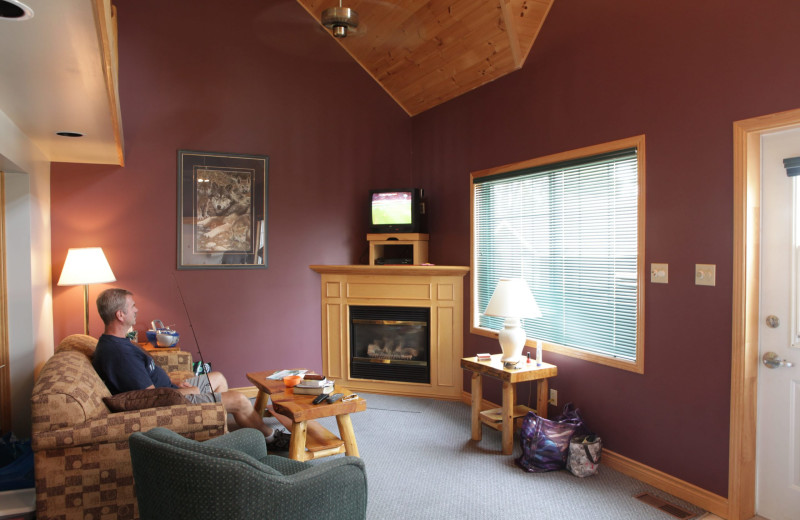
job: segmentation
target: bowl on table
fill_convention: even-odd
[[[293,396],[294,391],[294,387],[302,381],[302,377],[298,375],[293,375],[289,376],[286,376],[282,379],[286,388],[286,393]]]

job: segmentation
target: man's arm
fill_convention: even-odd
[[[194,394],[198,394],[200,393],[198,388],[194,386],[188,385],[190,384],[184,381],[178,384],[179,387],[178,390],[182,395]],[[152,385],[152,384],[145,389],[154,389],[156,385]]]

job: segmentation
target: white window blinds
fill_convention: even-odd
[[[540,318],[523,320],[527,337],[618,359],[635,361],[637,349],[638,179],[636,147],[584,158],[482,177],[474,178],[474,261],[476,279],[475,322],[480,327],[496,330],[502,329],[503,319],[482,315],[500,277],[518,277],[526,280],[544,315]]]

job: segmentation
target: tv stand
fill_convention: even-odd
[[[369,250],[369,265],[406,264],[420,265],[428,262],[428,243],[429,235],[420,233],[387,233],[383,234],[366,234],[370,245]]]

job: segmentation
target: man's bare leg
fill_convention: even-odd
[[[265,424],[260,414],[254,408],[250,401],[244,394],[234,391],[226,391],[221,393],[222,398],[222,402],[227,412],[232,414],[237,425],[241,427],[255,428],[261,431],[265,437],[272,435],[273,429]]]

